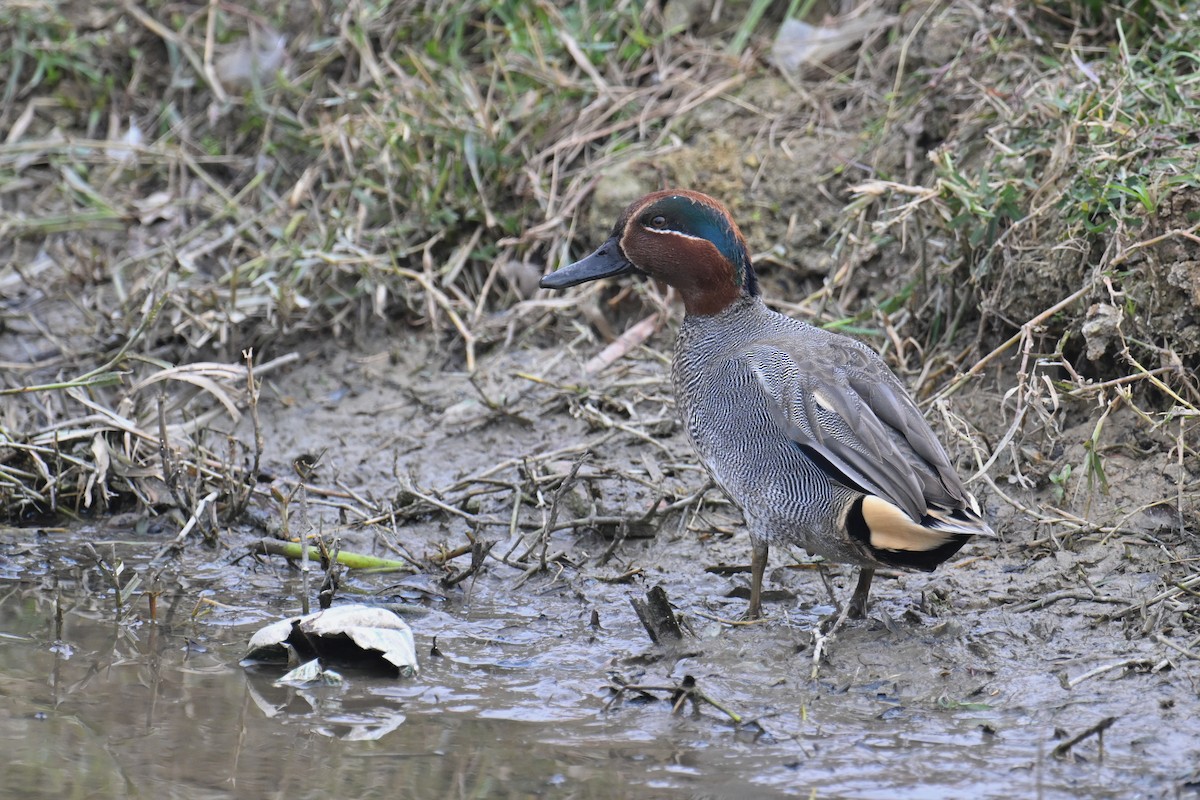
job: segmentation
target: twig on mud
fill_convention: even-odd
[[[620,584],[631,583],[634,579],[645,575],[644,569],[637,567],[630,567],[620,574],[613,576],[593,575],[592,578],[600,583],[611,584]]]
[[[336,510],[359,518],[354,524],[366,527],[387,521],[391,516],[390,512],[371,515],[371,504],[365,501],[357,494],[346,489],[339,484],[337,490],[304,481],[287,478],[280,478],[277,482],[290,488],[292,496],[302,489],[309,497],[308,503]],[[347,498],[357,501],[359,505],[337,502],[320,498]]]
[[[1146,668],[1153,667],[1156,663],[1150,658],[1133,658],[1118,662],[1102,665],[1086,672],[1072,679],[1066,679],[1064,674],[1063,684],[1065,688],[1072,689],[1084,682],[1112,671],[1136,668]]]
[[[697,610],[689,612],[696,616],[725,625],[738,627],[739,626],[750,626],[767,623],[768,619],[763,617],[752,619],[731,619]]]
[[[659,322],[660,316],[656,311],[633,325],[586,363],[584,367],[585,373],[590,376],[596,374],[612,364],[645,342],[653,333]]]
[[[1103,748],[1103,732],[1117,721],[1118,717],[1106,717],[1099,722],[1072,738],[1058,745],[1052,750],[1051,755],[1056,758],[1060,758],[1066,755],[1072,747],[1087,738],[1094,735],[1099,736],[1099,746]]]
[[[175,539],[163,546],[156,555],[154,560],[160,559],[170,552],[176,552],[182,549],[184,541],[193,528],[199,525],[203,528],[200,518],[204,514],[206,507],[218,497],[218,492],[214,490],[200,500],[193,512]]]
[[[448,576],[442,579],[441,583],[444,588],[452,588],[468,578],[476,574],[485,562],[488,554],[496,542],[477,539],[470,546],[471,561],[468,567],[453,575]]]
[[[740,726],[744,724],[744,718],[723,704],[718,702],[699,689],[693,676],[685,675],[673,699],[673,713],[678,713],[686,701],[691,700],[697,710],[700,702],[708,704],[727,716],[736,725]]]
[[[516,422],[526,427],[534,427],[534,421],[522,415],[510,410],[500,403],[491,398],[480,384],[477,374],[473,373],[468,376],[468,383],[474,388],[480,399],[487,408],[494,413]]]
[[[594,452],[599,448],[617,435],[618,431],[608,430],[591,441],[566,446],[552,451],[537,454],[537,459],[543,462],[548,462],[589,451]],[[525,455],[508,459],[474,474],[461,479],[445,490],[448,493],[481,481],[492,476],[501,471],[519,466],[530,458]]]
[[[725,705],[715,700],[699,689],[693,675],[685,675],[678,685],[646,685],[626,683],[620,676],[610,675],[610,689],[614,692],[605,705],[606,711],[627,692],[637,692],[648,698],[654,698],[651,692],[671,692],[672,713],[677,715],[688,700],[692,700],[695,713],[699,713],[699,704],[704,703],[711,706],[726,716],[739,728],[756,729],[761,732],[765,732],[758,720],[748,720]]]
[[[366,512],[375,513],[379,511],[380,507],[379,503],[373,502],[362,496],[362,494],[356,491],[351,487],[347,486],[343,480],[337,479],[334,484],[348,497],[355,501],[363,510],[360,514],[366,517]]]
[[[669,447],[643,430],[639,430],[631,425],[615,420],[591,403],[584,403],[579,405],[583,416],[598,426],[626,433],[663,452],[667,458],[674,458],[675,454]]]
[[[1105,525],[1094,523],[1048,504],[1033,507],[1022,503],[999,487],[991,476],[982,472],[978,477],[985,482],[994,493],[1004,501],[1028,517],[1044,525],[1055,525],[1067,528],[1069,533],[1079,534],[1093,532],[1109,535],[1123,532],[1125,522],[1149,508],[1169,501],[1166,500],[1151,502],[1138,507],[1127,513],[1112,525]],[[1045,539],[1022,544],[1027,548],[1045,542]],[[1040,508],[1047,508],[1058,513],[1057,517],[1043,513]],[[1061,545],[1051,532],[1050,538],[1060,550]]]
[[[1143,602],[1132,604],[1122,609],[1101,618],[1105,620],[1113,620],[1122,618],[1137,611],[1146,609],[1163,601],[1188,592],[1195,587],[1200,586],[1200,574],[1196,574],[1174,584],[1174,586]]]
[[[811,631],[813,637],[814,649],[812,660],[813,664],[810,674],[810,679],[815,681],[818,677],[822,658],[827,654],[840,629],[847,619],[851,608],[851,603],[847,602],[841,608],[826,632],[822,630],[822,624],[829,620],[821,620]],[[827,574],[823,569],[820,573],[832,593],[832,588],[828,582]]]
[[[520,466],[531,459],[530,455],[511,458],[464,478],[441,490],[435,490],[438,495],[448,496],[456,492],[465,492],[455,499],[460,503],[479,491],[471,488],[479,484],[487,484],[511,489],[519,500],[519,485],[509,481],[498,481],[492,477],[498,472]],[[514,503],[515,509],[507,520],[473,514],[415,488],[411,481],[402,476],[398,478],[402,490],[423,503],[463,518],[473,526],[506,527],[515,533],[515,515],[519,514],[519,503]],[[617,432],[610,430],[590,441],[537,454],[537,460],[544,462],[552,461],[568,455],[591,452],[613,438]],[[392,508],[373,516],[363,515],[355,508],[355,513],[365,517],[358,523],[365,526],[390,521],[394,528],[397,518],[407,518],[424,512],[414,503],[402,509]],[[549,526],[550,533],[563,529],[590,525],[621,524],[625,517],[592,517]],[[310,487],[314,491],[335,494],[331,491]]]
[[[628,521],[617,525],[616,533],[611,539],[603,552],[596,557],[595,563],[599,565],[606,565],[613,556],[619,547],[627,540],[629,528]]]
[[[1010,611],[1020,613],[1042,608],[1062,600],[1076,600],[1084,602],[1119,604],[1126,603],[1127,599],[1111,596],[1100,596],[1079,590],[1067,589],[1053,592],[1032,601],[1008,607]]]
[[[388,521],[390,524],[390,537],[385,535],[381,537],[384,546],[391,550],[415,568],[418,572],[424,569],[420,562],[402,543],[400,539],[395,515],[393,513]]]
[[[546,570],[546,567],[538,563],[534,563],[526,568],[522,574],[513,582],[512,587],[514,591],[524,585],[532,576]],[[558,572],[548,585],[554,583],[562,573],[563,569],[561,561],[567,560],[568,555],[566,551],[558,551],[545,560],[547,564],[554,563],[560,567]],[[517,566],[517,562],[503,561],[511,566]]]
[[[460,517],[473,524],[508,524],[500,520],[483,518],[444,502],[426,493],[419,491],[409,480],[401,479],[401,491],[410,494],[422,502],[446,512]],[[368,520],[370,522],[381,521],[381,519]]]
[[[1171,648],[1185,656],[1191,659],[1200,661],[1200,653],[1195,652],[1170,640],[1164,635],[1160,633],[1155,633],[1154,638],[1161,643]]]
[[[534,544],[517,560],[523,562],[530,556],[534,547],[541,545],[541,552],[539,560],[540,569],[545,570],[547,561],[546,557],[550,534],[557,522],[561,502],[574,483],[580,468],[591,456],[591,451],[585,451],[578,456],[572,464],[569,473],[560,484],[553,497],[547,521]]]

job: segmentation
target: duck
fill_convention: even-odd
[[[723,203],[698,191],[676,189],[652,192],[631,203],[618,218],[608,239],[589,255],[541,278],[540,287],[557,290],[596,280],[626,275],[656,279],[674,288],[685,309],[674,348],[672,378],[677,409],[701,463],[719,488],[742,510],[751,543],[751,585],[746,618],[761,618],[763,578],[771,545],[797,546],[827,561],[859,568],[858,579],[846,611],[851,618],[864,618],[875,570],[883,568],[930,572],[958,552],[974,536],[993,535],[974,496],[967,491],[943,447],[902,382],[871,347],[858,340],[779,313],[765,305],[744,236]]]

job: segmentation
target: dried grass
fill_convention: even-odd
[[[373,314],[455,332],[467,370],[474,370],[477,349],[510,335],[523,317],[546,315],[545,303],[521,303],[520,271],[536,274],[567,252],[575,219],[598,172],[665,146],[674,120],[742,82],[731,59],[686,36],[664,37],[653,13],[623,3],[594,10],[538,4],[407,3],[336,8],[318,5],[300,19],[283,3],[259,13],[220,4],[143,5],[131,0],[115,8],[87,11],[34,1],[0,10],[0,43],[7,75],[0,103],[2,205],[0,271],[7,341],[0,341],[5,405],[0,421],[0,507],[6,517],[95,510],[123,497],[155,509],[171,504],[160,469],[155,418],[162,404],[167,445],[178,471],[194,477],[194,498],[175,497],[187,515],[210,485],[251,481],[243,443],[228,435],[251,400],[240,352],[251,344],[276,367],[288,347],[308,333],[356,330]],[[245,506],[219,491],[224,512]],[[225,442],[204,445],[208,430]]]

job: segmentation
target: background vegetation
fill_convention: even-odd
[[[685,184],[720,195],[744,222],[773,296],[794,299],[820,320],[872,337],[928,401],[968,389],[988,375],[1007,392],[1004,436],[990,440],[987,465],[1020,460],[1019,442],[1051,451],[1069,420],[1095,427],[1077,472],[1102,485],[1104,419],[1121,404],[1137,409],[1151,432],[1170,426],[1180,462],[1194,463],[1195,369],[1200,361],[1200,184],[1195,153],[1200,127],[1200,28],[1185,5],[1168,0],[1114,4],[1092,1],[999,5],[867,2],[837,22],[860,33],[832,57],[786,74],[771,63],[771,44],[785,16],[821,21],[813,3],[473,2],[280,2],[255,5],[150,1],[100,5],[30,0],[0,7],[0,490],[0,515],[16,520],[134,506],[195,510],[200,501],[230,520],[248,506],[262,444],[226,432],[254,403],[254,379],[286,365],[276,358],[309,337],[438,336],[454,342],[452,368],[474,370],[480,359],[566,323],[563,303],[536,294],[536,277],[589,245],[623,202],[657,186]],[[814,156],[782,174],[763,162],[803,138]],[[615,330],[653,298],[647,288],[606,309]],[[1031,480],[1067,483],[1071,466],[1026,464]],[[834,156],[821,149],[832,130],[843,144]]]

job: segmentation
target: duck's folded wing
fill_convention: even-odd
[[[964,500],[967,493],[944,448],[899,380],[880,362],[872,369],[846,369],[846,379],[850,388],[884,425],[921,460],[921,470],[940,485],[926,486],[925,497],[932,502],[951,502]]]
[[[901,399],[886,380],[897,380],[889,373],[871,385],[863,383],[861,365],[853,382],[831,353],[816,354],[804,370],[786,348],[764,343],[744,353],[748,365],[762,389],[764,401],[782,432],[837,481],[892,502],[917,522],[925,518],[931,504],[961,506],[961,487],[947,457],[908,397]],[[948,471],[953,478],[948,487],[943,475]]]

